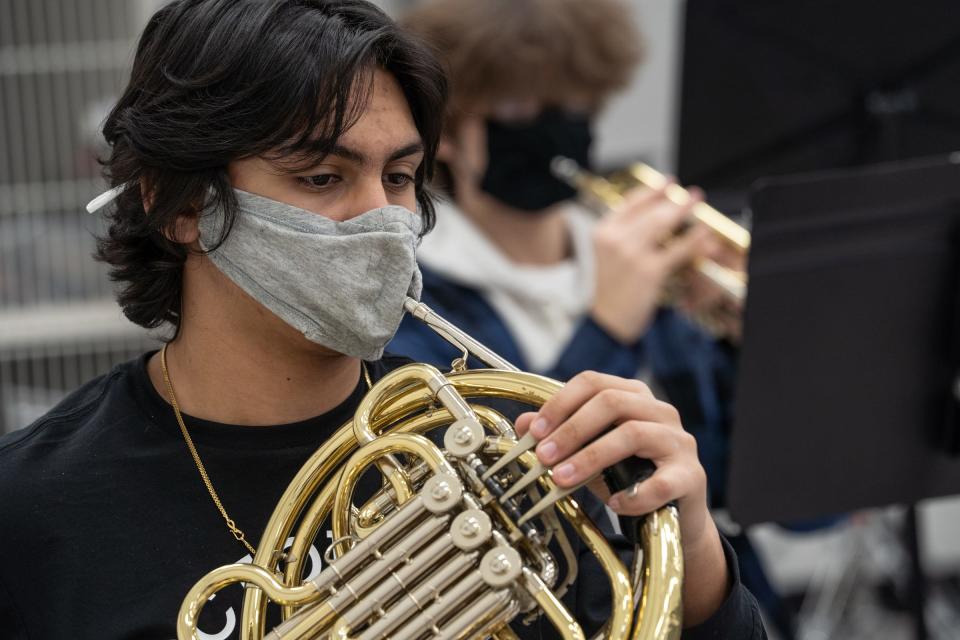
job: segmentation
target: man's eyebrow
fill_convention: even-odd
[[[424,152],[424,144],[420,141],[416,141],[396,150],[389,156],[388,161],[394,161],[409,156]]]
[[[355,163],[363,165],[370,162],[369,158],[361,152],[351,148],[336,143],[330,151],[328,155],[335,155],[343,158]],[[420,141],[416,141],[408,144],[393,151],[387,158],[387,162],[391,162],[405,157],[424,152],[424,144]]]

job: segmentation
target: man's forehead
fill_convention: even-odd
[[[335,156],[360,164],[382,164],[395,158],[412,156],[425,151],[420,133],[416,126],[405,96],[394,78],[385,72],[378,72],[369,77],[370,83],[367,91],[355,94],[354,100],[364,100],[357,110],[350,114],[351,123],[332,144],[327,136],[331,123],[320,125],[302,152],[295,151],[289,155],[283,152],[278,153],[268,160],[285,170],[303,171],[322,162],[328,157]]]
[[[361,119],[358,123],[346,131],[338,138],[335,144],[339,146],[391,152],[397,149],[416,144],[422,144],[422,139],[418,130],[412,124],[408,126],[398,123],[378,123],[364,124]]]
[[[363,108],[354,124],[338,139],[337,146],[355,151],[371,158],[388,157],[400,151],[408,151],[416,145],[422,150],[422,139],[416,126],[406,98],[399,85],[392,75],[378,70],[374,75],[372,85]]]

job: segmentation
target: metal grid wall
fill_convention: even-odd
[[[0,5],[0,432],[23,426],[55,404],[66,392],[152,344],[146,334],[123,319],[114,302],[105,267],[93,261],[94,236],[102,230],[99,218],[85,214],[83,205],[103,189],[96,157],[104,152],[100,126],[127,77],[137,35],[156,0],[1,0]]]

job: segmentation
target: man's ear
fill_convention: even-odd
[[[199,237],[199,216],[196,214],[184,214],[177,217],[176,221],[172,228],[167,228],[163,234],[170,240],[182,244],[192,245],[198,241]]]
[[[456,142],[452,137],[447,134],[441,136],[438,147],[436,157],[437,160],[446,164],[449,164],[454,161],[457,155],[457,147]]]
[[[441,141],[441,147],[438,151],[438,158],[449,166],[457,182],[478,182],[486,170],[488,160],[487,156],[485,120],[475,115],[467,115],[460,117],[444,136],[446,142]],[[441,158],[440,153],[445,143],[449,159]]]
[[[199,238],[198,214],[183,214],[178,216],[173,226],[163,229],[163,235],[169,240],[181,244],[191,245],[197,242]],[[140,177],[140,187],[144,211],[149,213],[153,204],[153,195],[144,177]]]
[[[139,184],[143,208],[147,213],[153,208],[153,195],[145,176],[141,176],[139,179]]]

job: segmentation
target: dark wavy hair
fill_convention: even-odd
[[[105,175],[111,186],[125,185],[109,215],[109,230],[98,241],[96,258],[111,265],[110,276],[118,285],[118,301],[128,319],[150,329],[167,322],[179,330],[183,268],[189,248],[169,239],[178,215],[195,214],[212,203],[223,206],[227,215],[224,234],[210,249],[223,242],[235,220],[237,203],[227,175],[228,162],[254,156],[294,159],[300,164],[322,159],[365,109],[375,68],[382,68],[398,79],[425,147],[425,158],[415,177],[417,199],[427,230],[433,225],[434,209],[428,187],[441,130],[448,86],[442,68],[426,47],[401,29],[382,11],[365,0],[177,0],[161,8],[150,20],[141,36],[129,83],[104,124],[104,135],[112,150],[103,162]],[[144,196],[151,206],[145,212]]]

